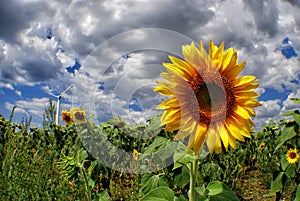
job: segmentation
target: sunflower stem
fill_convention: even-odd
[[[190,184],[189,197],[189,201],[193,201],[197,200],[195,198],[195,196],[196,181],[198,170],[198,156],[194,154],[194,159],[190,166]]]

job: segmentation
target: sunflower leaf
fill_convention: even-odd
[[[300,115],[299,110],[295,110],[293,114],[293,117],[295,121],[299,126],[300,124]]]
[[[142,198],[141,201],[167,201],[174,200],[174,193],[170,188],[163,186],[165,187],[158,187],[153,189]]]
[[[284,171],[286,170],[289,165],[289,164],[286,158],[286,155],[282,155],[281,158],[281,166]]]
[[[296,191],[296,196],[294,200],[295,201],[299,201],[300,199],[300,184],[298,184]]]
[[[299,127],[298,126],[296,123],[296,126],[294,121],[294,123],[292,122],[291,124],[287,124],[283,129],[281,134],[279,142],[276,148],[275,147],[275,152],[288,140],[292,138],[298,134],[295,131],[295,126]]]
[[[300,98],[291,98],[289,99],[296,103],[299,103],[300,105]]]
[[[110,199],[109,195],[107,191],[107,188],[106,190],[96,195],[95,200],[96,201],[100,201],[105,200],[109,201]]]
[[[194,156],[189,153],[186,153],[186,146],[182,143],[180,141],[174,155],[174,165],[173,170],[174,170],[185,165],[194,161]]]
[[[280,172],[277,176],[275,180],[271,182],[271,188],[270,195],[276,194],[275,193],[280,191],[283,187],[282,180],[282,178],[284,174],[284,172]]]
[[[238,197],[235,194],[230,188],[223,183],[218,181],[216,182],[212,182],[207,185],[206,190],[208,191],[208,195],[210,199],[208,200],[213,201],[239,201]]]

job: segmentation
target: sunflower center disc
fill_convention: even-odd
[[[196,111],[191,112],[194,114],[195,118],[200,117],[199,121],[207,124],[221,121],[225,119],[232,111],[235,101],[234,96],[234,92],[229,81],[223,77],[217,79],[213,76],[210,75],[208,80],[211,80],[206,84],[202,79],[197,79],[197,85],[194,81],[192,88],[193,88],[196,99],[195,101],[192,101],[192,103],[197,104],[192,106],[193,110],[197,109],[199,113],[197,114],[193,113]]]
[[[290,153],[290,157],[291,159],[295,159],[296,158],[296,154],[294,153]]]

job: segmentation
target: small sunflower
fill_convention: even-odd
[[[244,137],[251,138],[251,127],[254,126],[251,116],[255,116],[255,112],[253,108],[261,105],[256,99],[259,95],[253,91],[260,85],[254,76],[247,76],[237,77],[241,72],[245,66],[245,61],[238,63],[237,51],[231,48],[224,51],[224,41],[218,48],[211,40],[208,53],[207,53],[201,41],[199,50],[194,44],[182,46],[184,60],[177,58],[173,56],[169,56],[171,63],[162,63],[167,71],[160,74],[160,76],[168,81],[157,81],[158,86],[154,88],[154,91],[171,98],[162,102],[157,108],[165,110],[161,118],[161,124],[165,126],[165,131],[173,131],[178,130],[175,139],[183,139],[189,136],[187,152],[192,149],[198,155],[205,141],[210,152],[216,151],[218,153],[222,152],[222,145],[228,151],[229,146],[236,148],[235,140],[244,141]]]
[[[80,109],[81,108],[71,108],[71,110],[70,111],[74,119],[75,123],[80,124],[86,123],[86,113],[85,111]]]
[[[298,153],[297,154],[297,149],[291,149],[287,152],[286,156],[287,160],[290,164],[294,164],[298,161],[300,157]]]
[[[72,116],[70,112],[66,110],[63,110],[62,113],[62,117],[61,117],[63,121],[64,122],[68,125],[70,125],[71,124],[73,120]]]
[[[259,147],[259,149],[263,149],[267,146],[266,145],[265,143],[261,143]]]
[[[135,149],[134,148],[132,155],[133,153],[133,158],[136,160],[138,160],[138,154],[139,154],[137,150]]]

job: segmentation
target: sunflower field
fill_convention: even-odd
[[[31,127],[31,120],[26,118],[21,122],[13,122],[14,108],[9,119],[0,116],[0,197],[4,200],[67,200],[106,201],[110,200],[171,201],[198,201],[283,200],[300,201],[300,156],[298,152],[300,145],[300,110],[290,111],[284,114],[279,122],[269,122],[260,129],[254,130],[254,123],[251,118],[255,116],[254,108],[262,105],[256,98],[260,95],[254,90],[260,85],[255,76],[247,75],[238,77],[245,66],[245,61],[239,63],[236,49],[230,48],[224,51],[224,42],[218,48],[211,40],[207,53],[201,41],[199,49],[194,44],[182,46],[184,59],[169,56],[170,63],[163,62],[166,71],[159,74],[165,80],[158,80],[154,91],[169,98],[163,100],[156,108],[163,111],[158,115],[149,117],[146,124],[130,124],[121,118],[115,118],[97,125],[93,114],[89,114],[83,107],[62,111],[61,118],[65,125],[57,124],[55,104],[51,100],[43,115],[43,128]],[[296,103],[300,103],[300,98],[291,98]]]
[[[1,163],[0,176],[1,200],[153,200],[188,200],[189,185],[189,168],[188,164],[192,162],[192,154],[183,154],[186,147],[180,143],[174,156],[176,160],[174,164],[153,173],[137,174],[120,172],[104,166],[85,149],[78,134],[75,124],[56,125],[53,120],[54,108],[46,108],[44,115],[44,129],[39,129],[30,125],[30,120],[26,119],[20,123],[12,121],[13,117],[13,111],[10,120],[0,116],[0,157]],[[272,122],[266,125],[260,130],[251,133],[251,138],[242,143],[237,143],[237,149],[229,148],[228,152],[210,154],[200,159],[197,168],[198,175],[196,181],[196,200],[300,200],[299,172],[300,168],[299,155],[296,148],[300,146],[299,134],[300,118],[300,111],[296,110],[285,114],[280,122]],[[124,135],[124,129],[139,133],[156,126],[159,118],[153,118],[147,126],[129,125],[117,119],[99,125],[98,129],[102,130],[108,141],[137,157],[141,154],[166,147],[176,133],[162,131],[152,138],[135,141],[133,137]],[[163,161],[167,156],[161,155]],[[298,98],[293,100],[299,102]]]

